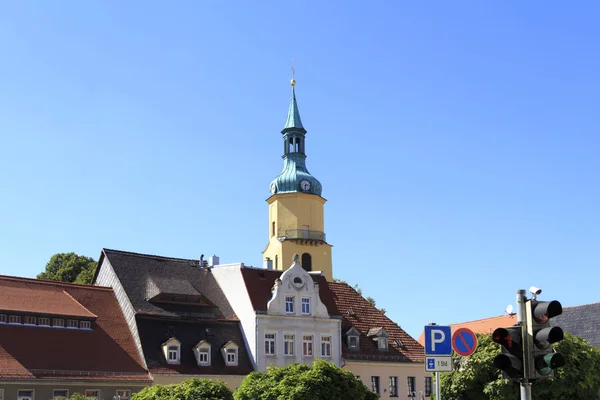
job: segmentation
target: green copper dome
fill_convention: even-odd
[[[305,137],[306,131],[302,124],[295,95],[295,89],[292,84],[292,95],[285,125],[282,131],[284,143],[284,167],[280,174],[271,182],[270,186],[271,194],[301,192],[321,196],[322,188],[321,183],[313,176],[308,171],[305,164],[306,155],[305,152]]]

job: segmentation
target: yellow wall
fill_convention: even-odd
[[[295,254],[311,253],[313,271],[322,271],[327,280],[333,280],[332,269],[331,245],[317,241],[301,240],[287,240],[280,242],[276,237],[285,235],[285,230],[306,229],[312,231],[325,232],[324,225],[324,203],[327,201],[319,196],[302,193],[285,193],[271,196],[267,201],[269,205],[269,242],[263,253],[265,259],[270,259],[275,269],[284,270],[290,267]],[[273,233],[273,222],[276,226]]]
[[[176,384],[193,378],[210,379],[218,380],[224,382],[231,390],[235,390],[238,388],[245,376],[237,375],[193,375],[165,374],[163,375],[153,375],[153,384],[158,385]]]
[[[404,399],[408,398],[407,381],[408,376],[415,377],[415,383],[417,395],[415,399],[420,399],[420,392],[425,392],[425,376],[431,377],[433,375],[425,371],[424,363],[375,362],[359,361],[347,361],[343,368],[350,371],[355,375],[360,376],[362,381],[367,387],[371,388],[371,376],[379,376],[380,382],[380,396],[382,400],[387,399]],[[398,397],[391,397],[389,393],[389,379],[392,375],[398,377]]]

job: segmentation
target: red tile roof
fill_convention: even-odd
[[[424,348],[420,344],[358,293],[352,287],[345,283],[328,282],[328,287],[331,291],[337,308],[343,315],[342,330],[344,335],[352,325],[360,332],[360,351],[349,351],[345,339],[343,346],[343,357],[347,359],[417,362],[424,363]],[[388,351],[380,351],[374,341],[367,336],[370,329],[384,327],[388,333]]]
[[[35,285],[36,290],[32,291],[31,288],[32,284],[8,280],[7,279],[2,290],[2,296],[0,296],[0,310],[17,312],[76,317],[83,318],[96,318],[96,315],[92,313],[84,307],[65,291],[60,291],[51,286]]]
[[[61,379],[71,376],[79,379],[106,380],[132,380],[146,381],[150,379],[139,357],[136,346],[112,289],[97,286],[69,284],[58,282],[0,276],[0,296],[4,305],[10,303],[5,298],[7,292],[13,294],[18,293],[21,298],[18,307],[14,307],[14,314],[21,312],[46,314],[49,310],[58,311],[41,303],[49,299],[60,299],[56,304],[64,304],[70,315],[81,317],[97,316],[91,330],[0,324],[0,378],[23,379],[61,377]]]
[[[280,277],[283,271],[268,270],[259,268],[246,267],[241,269],[242,275],[251,301],[255,311],[266,311],[268,302],[272,296],[271,288],[273,288],[275,280]],[[319,284],[319,295],[322,302],[327,309],[330,315],[341,315],[333,298],[333,294],[328,288],[328,283],[323,275],[311,274],[313,281]]]
[[[467,328],[471,330],[475,333],[492,333],[496,328],[512,326],[517,323],[516,315],[503,315],[494,317],[476,320],[453,324],[450,325],[452,334],[453,332],[460,328]],[[418,341],[424,346],[424,333],[422,331]]]

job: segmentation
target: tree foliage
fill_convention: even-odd
[[[378,395],[370,391],[361,381],[350,372],[323,360],[316,360],[312,367],[306,365],[296,364],[285,367],[269,367],[266,372],[253,372],[244,379],[235,393],[235,400],[320,400],[324,399],[331,400],[374,400],[379,399]]]
[[[41,279],[86,284],[90,284],[96,268],[97,262],[92,258],[78,255],[72,252],[68,253],[58,253],[52,256],[46,266],[45,271],[37,275],[37,279]]]
[[[70,400],[89,400],[93,399],[91,397],[87,397],[82,394],[78,393],[74,393],[67,399]]]
[[[190,379],[178,384],[148,386],[141,391],[133,395],[132,400],[170,400],[174,399],[181,400],[234,400],[233,395],[231,390],[221,381],[205,379]]]
[[[493,366],[493,359],[501,350],[499,345],[493,342],[489,335],[478,335],[479,344],[476,352],[470,357],[453,356],[454,372],[441,374],[441,397],[445,400],[519,400],[519,383],[506,379],[502,379],[500,371]],[[556,370],[553,378],[542,379],[532,385],[532,400],[596,399],[600,399],[600,350],[587,344],[584,339],[565,333],[565,339],[555,344],[555,350],[564,355],[567,364],[563,367]]]

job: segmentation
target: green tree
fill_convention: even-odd
[[[69,398],[68,400],[87,400],[92,399],[92,398],[84,396],[83,394],[77,393],[73,393]]]
[[[441,397],[445,400],[519,400],[519,384],[509,379],[502,379],[500,371],[493,366],[493,358],[500,353],[500,346],[491,340],[491,335],[478,335],[479,344],[476,352],[470,357],[453,356],[454,372],[440,374]],[[564,367],[557,369],[554,377],[541,380],[532,384],[532,396],[533,400],[600,399],[600,376],[597,371],[600,371],[600,350],[587,344],[585,340],[566,333],[565,339],[555,344],[555,350],[564,355],[567,363]]]
[[[312,367],[306,365],[296,364],[285,367],[269,367],[266,372],[253,372],[244,379],[234,395],[236,400],[320,400],[324,399],[331,400],[376,400],[380,397],[371,391],[356,377],[350,372],[323,360],[316,360]]]
[[[231,390],[223,382],[215,380],[193,378],[185,381],[179,384],[148,386],[138,393],[133,395],[132,400],[170,400],[174,399],[181,400],[234,400],[233,395]]]
[[[58,253],[52,256],[46,266],[45,271],[37,275],[37,279],[41,279],[88,284],[90,283],[96,268],[97,263],[93,258],[78,255],[72,252],[68,253]]]

